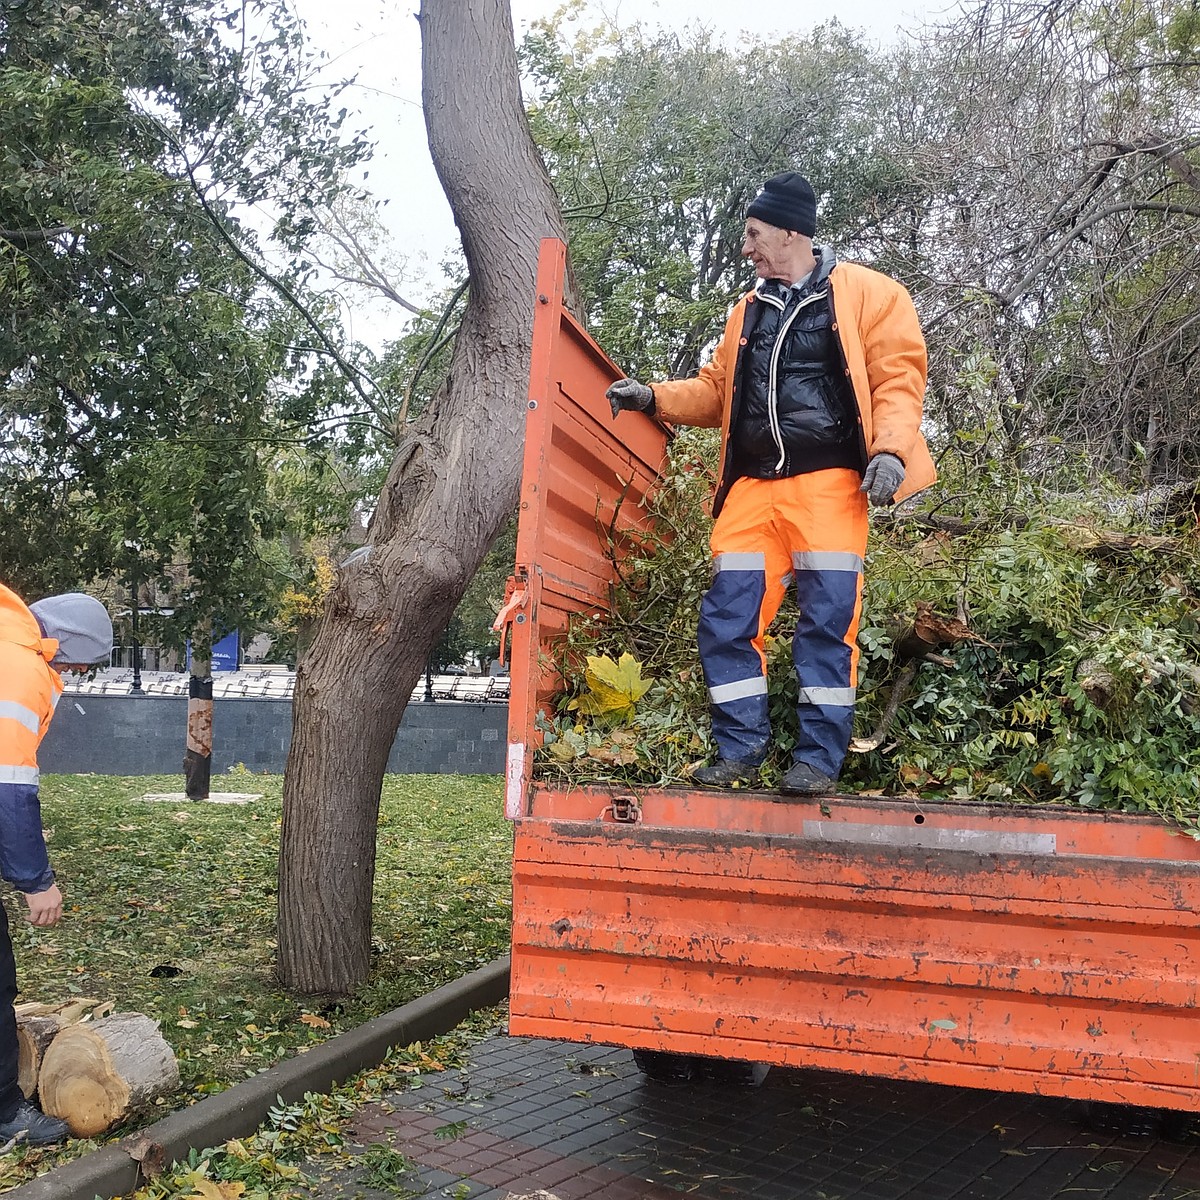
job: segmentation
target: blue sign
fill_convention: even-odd
[[[239,667],[239,633],[235,631],[222,637],[213,643],[211,653],[210,672],[228,671],[237,671]],[[186,644],[186,668],[191,670],[192,650],[190,639]]]
[[[239,632],[234,631],[213,644],[211,658],[211,668],[212,672],[223,671],[236,671],[239,666]]]

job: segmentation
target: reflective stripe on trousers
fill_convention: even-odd
[[[699,652],[712,706],[713,733],[722,758],[757,764],[765,757],[770,736],[766,674],[764,668],[760,614],[766,607],[766,560],[763,552],[718,552],[714,547],[713,582],[701,602],[697,635]]]
[[[861,604],[862,563],[866,548],[867,508],[857,471],[836,468],[780,480],[738,480],[731,489],[711,536],[715,580],[701,603],[698,642],[712,708],[713,734],[722,758],[745,762],[760,762],[770,742],[764,635],[794,579],[801,613],[793,636],[793,657],[800,689],[797,711],[799,734],[793,757],[834,778],[839,774],[852,731],[858,653],[856,640]]]

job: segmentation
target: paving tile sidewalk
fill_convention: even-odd
[[[467,1067],[435,1077],[362,1110],[350,1126],[355,1149],[389,1145],[416,1166],[391,1188],[369,1186],[361,1169],[326,1174],[313,1196],[493,1200],[543,1189],[561,1200],[676,1200],[682,1194],[706,1200],[1163,1200],[1200,1199],[1200,1141],[1186,1131],[1177,1140],[1110,1136],[1089,1130],[1078,1106],[1064,1101],[784,1069],[774,1069],[760,1089],[737,1089],[707,1082],[674,1089],[645,1081],[626,1050],[495,1036],[473,1047]]]

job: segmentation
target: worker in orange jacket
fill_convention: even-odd
[[[0,875],[24,895],[30,922],[41,927],[56,924],[62,915],[63,899],[50,867],[41,824],[37,752],[63,689],[60,673],[66,670],[85,670],[110,658],[113,641],[112,622],[100,601],[80,593],[51,596],[28,606],[11,590],[0,583]],[[67,1123],[43,1114],[25,1099],[18,1085],[18,1043],[13,1003],[17,993],[15,962],[5,907],[0,904],[0,1143],[19,1139],[30,1145],[49,1145],[67,1138]]]
[[[698,782],[717,787],[753,786],[770,743],[764,636],[791,583],[796,585],[800,614],[792,642],[799,685],[799,738],[780,790],[789,797],[831,794],[848,750],[854,713],[863,563],[867,544],[868,504],[889,505],[933,484],[937,475],[920,430],[927,364],[924,340],[912,299],[901,284],[860,264],[838,262],[830,248],[814,245],[816,198],[810,183],[796,172],[785,172],[768,179],[747,209],[742,252],[755,266],[758,284],[733,309],[711,360],[694,378],[645,385],[633,379],[618,380],[607,391],[615,417],[624,409],[654,413],[667,422],[722,429],[721,465],[713,506],[711,545],[714,576],[699,613],[698,645],[709,693],[718,761],[695,772]]]

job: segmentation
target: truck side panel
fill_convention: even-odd
[[[797,833],[765,834],[615,822],[524,819],[516,831],[512,1032],[1050,1094],[1200,1109],[1200,1056],[1194,1017],[1200,971],[1200,871],[1193,862],[1051,853],[1036,832],[1041,815],[997,816],[998,832],[1032,842],[1029,852],[1002,852],[804,836],[815,818],[780,802],[758,800],[793,814]]]
[[[668,432],[661,424],[640,413],[624,413],[617,431],[604,389],[622,375],[565,307],[566,249],[557,239],[543,241],[536,290],[533,345],[515,573],[510,583],[505,628],[511,635],[511,677],[506,812],[510,818],[521,814],[531,773],[532,754],[541,743],[536,721],[538,710],[550,710],[562,687],[555,651],[567,635],[570,620],[581,614],[606,612],[615,571],[606,545],[619,553],[650,521],[644,505],[665,460]]]

